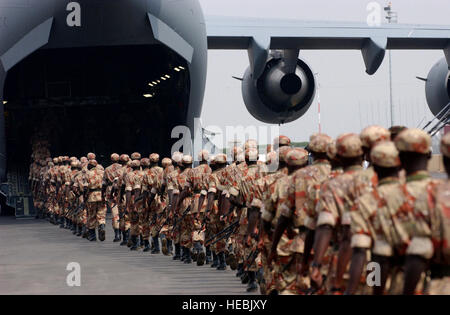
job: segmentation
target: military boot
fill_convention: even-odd
[[[127,243],[128,242],[129,230],[125,230],[127,231],[122,231],[123,239],[122,237],[122,242],[120,244],[121,246],[125,246]]]
[[[104,224],[100,224],[98,228],[98,232],[99,238],[100,241],[104,241],[105,239],[105,226]]]
[[[200,242],[196,242],[195,245],[197,254],[197,258],[196,261],[198,266],[200,266],[204,265],[205,261],[205,254],[203,250],[202,244]]]
[[[72,229],[72,234],[76,235],[77,233],[77,224],[73,222],[72,224],[71,231]]]
[[[133,245],[132,238],[131,239],[130,234],[131,232],[129,231],[127,243],[126,244],[128,248],[129,246],[129,248]]]
[[[168,242],[168,241],[165,237],[161,239],[161,250],[164,255],[169,255]]]
[[[121,236],[120,231],[119,229],[114,229],[115,236],[113,240],[113,242],[119,242],[121,240]]]
[[[67,218],[65,220],[65,227],[63,228],[67,229],[70,229],[71,227],[71,220]]]
[[[168,255],[173,255],[173,251],[172,240],[167,240],[167,243]]]
[[[82,230],[82,236],[83,238],[87,238],[89,236],[89,232],[86,226],[87,225],[83,225]]]
[[[247,287],[246,291],[249,292],[253,292],[257,290],[258,288],[256,281],[256,272],[254,271],[249,271],[248,274],[249,281]]]
[[[237,269],[236,277],[241,277],[241,276],[243,272],[243,263],[239,263]]]
[[[186,248],[183,246],[181,246],[181,257],[180,259],[182,263],[185,259],[186,257]]]
[[[144,247],[143,251],[146,252],[150,251],[150,244],[149,240],[144,240]]]
[[[138,236],[134,235],[132,235],[130,239],[131,239],[131,243],[130,250],[137,250],[138,248]]]
[[[140,234],[138,240],[138,247],[142,249],[144,246],[144,242],[142,234]]]
[[[54,224],[54,225],[58,224],[59,220],[59,218],[58,214],[53,214],[53,220],[52,224]]]
[[[154,247],[152,251],[151,250],[151,254],[159,254],[160,252],[159,242],[159,238],[157,237],[152,237],[154,245]]]
[[[76,236],[81,236],[82,234],[82,225],[80,224],[81,225],[77,225],[77,231]]]
[[[96,234],[96,233],[95,229],[89,229],[89,232],[88,241],[97,241]]]
[[[223,251],[218,254],[219,260],[219,266],[218,264],[217,270],[226,270],[225,253]]]
[[[219,266],[219,261],[218,256],[214,251],[212,252],[213,258],[213,263],[211,264],[211,268],[215,268]]]
[[[181,258],[180,253],[181,251],[180,244],[175,244],[175,255],[173,256],[173,260],[180,260]]]
[[[185,256],[184,263],[187,264],[191,264],[192,262],[191,251],[190,249],[185,247]]]
[[[210,246],[207,246],[206,249],[206,255],[205,264],[210,264],[211,262],[211,253]]]
[[[249,272],[245,271],[244,271],[240,278],[241,278],[241,283],[243,284],[247,284],[249,281]]]
[[[66,227],[65,226],[65,218],[62,216],[60,216],[59,219],[58,224],[59,222],[59,227],[62,228]]]

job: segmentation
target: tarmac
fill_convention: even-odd
[[[250,294],[245,291],[246,285],[240,284],[240,279],[235,277],[235,270],[219,271],[209,265],[198,266],[194,263],[187,265],[177,261],[173,261],[172,257],[140,251],[131,251],[126,247],[112,242],[113,234],[110,220],[107,221],[106,241],[90,242],[80,237],[73,235],[71,231],[52,224],[45,220],[27,219],[15,219],[15,217],[0,217],[0,294],[42,294],[47,295],[60,294],[65,295],[98,294],[102,295],[117,294],[156,295],[160,294],[181,295],[233,295]],[[68,286],[67,278],[72,279],[73,269],[66,269],[70,262],[78,263],[80,267],[80,286]]]

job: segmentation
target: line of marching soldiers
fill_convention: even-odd
[[[212,157],[204,150],[198,153],[199,166],[193,167],[193,157],[176,151],[171,158],[160,159],[157,153],[143,159],[139,153],[111,155],[111,165],[104,169],[96,161],[93,152],[80,159],[64,157],[50,159],[36,158],[31,167],[30,176],[36,207],[55,224],[72,229],[73,233],[92,241],[105,239],[105,223],[106,209],[111,208],[115,241],[132,249],[162,253],[185,263],[209,264],[221,271],[230,266],[247,286],[247,291],[255,291],[259,287],[262,294],[396,294],[435,293],[450,294],[450,185],[447,181],[433,179],[426,169],[431,155],[431,137],[422,130],[393,127],[389,130],[379,126],[369,126],[359,134],[343,134],[334,140],[325,134],[312,134],[307,149],[292,148],[289,137],[279,136],[274,140],[273,151],[268,153],[265,162],[258,161],[257,141],[247,140],[243,148],[233,147],[230,164],[225,153]],[[446,169],[450,174],[450,133],[441,140],[441,151]]]

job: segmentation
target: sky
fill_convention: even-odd
[[[345,50],[337,51],[308,50],[300,52],[300,58],[306,61],[318,75],[320,87],[321,113],[321,121],[322,131],[333,137],[345,132],[360,132],[366,125],[375,124],[390,127],[390,122],[388,53],[376,75],[370,76],[366,74],[363,60],[360,51]],[[249,64],[247,51],[209,50],[208,55],[208,70],[205,96],[201,119],[204,127],[217,126],[224,130],[229,126],[269,126],[254,119],[247,111],[242,98],[240,81],[234,80],[232,76],[242,77]],[[205,15],[241,16],[267,18],[283,18],[305,20],[366,22],[368,12],[365,8],[372,0],[219,0],[200,0]],[[424,82],[417,80],[416,76],[426,77],[432,66],[440,59],[444,57],[443,51],[392,51],[392,65],[394,112],[394,123],[416,128],[424,118],[428,121],[432,116],[426,103]],[[393,10],[398,12],[398,23],[403,24],[430,24],[449,25],[448,18],[450,7],[450,0],[392,0]],[[318,110],[317,96],[307,113],[296,121],[280,126],[280,132],[295,141],[307,141],[310,134],[318,131]],[[388,2],[379,0],[377,2],[383,6]]]

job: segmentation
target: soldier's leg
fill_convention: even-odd
[[[191,252],[193,245],[192,239],[193,227],[193,219],[191,214],[187,214],[189,215],[186,215],[183,221],[183,230],[182,245],[185,249],[186,253],[185,254],[185,258],[184,263],[188,264],[193,262],[192,261]]]
[[[140,234],[139,227],[139,216],[137,210],[135,210],[131,212],[130,216],[131,222],[130,220],[131,226],[130,232],[131,234],[131,243],[130,250],[137,250],[138,248],[138,238]]]
[[[142,232],[144,244],[144,250],[142,251],[146,252],[150,251],[150,232],[151,234],[150,228],[150,224],[149,217],[150,209],[146,208],[144,208],[141,214],[140,223],[141,221],[142,228]]]
[[[114,231],[114,237],[113,242],[118,242],[121,240],[120,229],[120,224],[119,209],[117,204],[113,204],[111,203],[109,204],[113,206],[111,207],[112,219],[112,227]]]
[[[98,203],[94,202],[88,202],[87,205],[87,211],[88,219],[87,225],[89,232],[88,240],[91,241],[96,241],[96,231],[95,231],[97,220],[96,214],[97,212]]]
[[[98,232],[100,242],[105,240],[105,232],[106,218],[106,214],[107,210],[106,205],[104,202],[98,202],[98,206],[96,216],[98,227]]]

